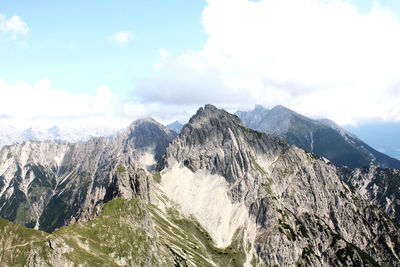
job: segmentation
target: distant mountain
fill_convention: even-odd
[[[37,128],[30,128],[22,130],[12,127],[4,125],[0,125],[0,148],[6,145],[20,144],[26,141],[42,141],[49,140],[59,142],[81,142],[89,140],[90,138],[103,136],[105,137],[113,135],[118,131],[116,129],[104,127],[105,128],[73,128],[53,126],[53,127],[47,129]]]
[[[255,130],[271,134],[282,137],[289,143],[297,146],[307,151],[326,158],[336,164],[344,165],[354,169],[360,167],[368,166],[371,162],[384,167],[400,169],[400,161],[375,150],[366,144],[357,137],[337,125],[332,121],[326,119],[318,120],[313,120],[282,106],[276,106],[270,110],[258,105],[254,110],[246,112],[240,111],[235,113],[242,121],[244,125]]]
[[[166,127],[171,130],[179,134],[181,131],[183,127],[183,123],[182,125],[179,121],[176,121],[172,123],[167,125]]]

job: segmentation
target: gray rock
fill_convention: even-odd
[[[357,169],[351,172],[349,170],[345,171],[344,170],[343,179],[362,195],[384,211],[398,224],[400,225],[400,171],[395,169],[382,168],[375,165],[370,165],[363,168]]]

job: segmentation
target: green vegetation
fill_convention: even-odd
[[[48,235],[43,232],[23,227],[0,218],[0,260],[2,265],[9,266],[26,266],[28,258],[33,262],[35,262],[35,258],[41,257],[45,263],[48,259],[47,255],[51,252],[51,250],[46,239]]]
[[[259,171],[262,175],[266,175],[267,174],[263,168],[258,164],[253,156],[250,156],[252,164],[253,164],[257,171]]]
[[[256,136],[256,138],[261,138],[263,134],[264,133],[262,133],[258,131],[256,131],[250,128],[242,126],[243,125],[236,125],[245,133],[249,133]]]
[[[160,266],[163,254],[169,255],[157,248],[161,247],[150,233],[146,232],[146,225],[149,218],[145,205],[137,199],[128,200],[117,199],[107,203],[99,217],[89,222],[82,222],[60,228],[51,235],[43,232],[22,227],[0,218],[0,259],[3,264],[10,266],[25,266],[29,257],[32,262],[43,262],[51,266],[49,262],[54,256],[54,246],[50,247],[51,241],[64,251],[62,257],[67,262],[79,263],[88,266],[118,266],[122,265],[139,266]],[[172,266],[172,262],[166,265]]]
[[[232,244],[224,249],[217,248],[206,230],[194,219],[184,217],[176,210],[171,208],[164,212],[150,204],[145,204],[137,199],[128,200],[122,199],[115,199],[105,204],[103,211],[96,219],[86,222],[79,222],[69,226],[62,227],[51,234],[22,227],[0,218],[0,259],[5,265],[20,266],[27,265],[27,261],[51,265],[54,254],[62,252],[61,259],[65,262],[79,263],[88,266],[118,266],[122,265],[137,266],[186,266],[188,260],[198,266],[211,266],[215,264],[219,266],[242,266],[246,259],[243,241],[243,229],[239,230],[235,233]],[[155,230],[159,233],[156,237],[151,226],[151,221],[155,222]]]
[[[62,238],[65,243],[74,250],[64,255],[73,262],[79,262],[89,266],[118,266],[117,262],[133,266],[152,265],[159,265],[158,253],[152,248],[157,247],[156,240],[145,230],[146,218],[146,207],[137,199],[128,200],[122,199],[116,199],[107,203],[99,217],[89,222],[81,222],[70,226],[62,227],[54,233],[54,236]]]
[[[152,175],[154,181],[158,183],[161,183],[161,174],[158,172],[154,172]]]
[[[121,165],[118,165],[117,168],[118,173],[120,176],[124,174],[126,171],[126,170],[125,166]]]
[[[252,164],[259,173],[266,178],[266,179],[265,183],[262,184],[263,187],[268,194],[271,195],[273,194],[273,192],[271,188],[272,180],[270,177],[268,177],[267,173],[256,161],[255,159],[251,154],[250,157]]]
[[[16,217],[15,222],[16,223],[20,225],[26,225],[24,224],[30,221],[29,210],[29,206],[26,201],[22,201],[19,205],[17,209]]]

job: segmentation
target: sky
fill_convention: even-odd
[[[201,106],[210,103],[230,111],[252,109],[257,103],[267,108],[280,104],[312,118],[329,118],[343,126],[354,126],[372,123],[397,124],[400,120],[400,1],[386,0],[267,0],[251,1],[247,0],[93,1],[0,1],[0,123],[20,128],[36,126],[49,127],[55,125],[81,127],[107,126],[121,128],[138,118],[152,117],[163,123],[179,120],[184,121]]]

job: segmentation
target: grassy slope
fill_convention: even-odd
[[[204,266],[242,266],[245,259],[245,253],[241,242],[242,232],[238,231],[232,245],[225,249],[219,249],[215,247],[208,233],[194,219],[182,217],[177,210],[170,208],[165,213],[155,206],[141,203],[138,199],[127,200],[121,199],[116,199],[106,204],[100,216],[90,222],[81,222],[60,228],[51,234],[23,227],[0,218],[0,263],[9,266],[22,266],[27,265],[28,261],[50,265],[54,264],[54,259],[57,258],[59,263],[83,264],[87,266],[174,266],[178,265],[185,266],[191,265]]]
[[[40,255],[45,261],[47,258],[47,254],[51,251],[47,240],[48,234],[43,232],[23,227],[10,222],[4,219],[0,218],[0,262],[1,266],[23,266],[27,265],[28,259],[30,257],[34,258]],[[32,253],[33,248],[36,253]]]

